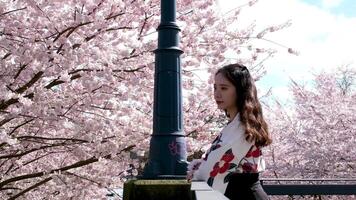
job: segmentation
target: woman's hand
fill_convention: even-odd
[[[193,177],[193,171],[188,171],[187,174],[186,178],[188,182],[192,182],[191,181]]]
[[[193,179],[194,173],[197,169],[198,170],[200,165],[202,161],[201,159],[195,159],[189,163],[188,168],[186,179],[189,181],[191,181]]]

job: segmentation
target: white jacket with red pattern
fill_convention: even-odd
[[[224,194],[231,174],[236,173],[255,173],[263,171],[265,169],[265,165],[260,148],[256,147],[253,143],[248,142],[245,138],[245,130],[241,123],[239,112],[232,121],[227,125],[223,129],[218,136],[212,143],[210,148],[203,157],[202,159],[193,160],[189,166],[189,173],[193,174],[192,180],[201,180],[205,181],[214,189],[219,191]]]

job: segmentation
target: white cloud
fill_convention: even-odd
[[[283,98],[288,81],[286,77],[290,77],[297,81],[302,81],[306,82],[312,78],[311,73],[323,70],[330,71],[341,65],[349,64],[356,68],[356,58],[355,54],[356,38],[356,17],[348,17],[331,13],[328,9],[311,5],[304,3],[300,0],[261,0],[250,8],[245,8],[241,13],[239,20],[240,23],[248,24],[255,20],[257,24],[256,29],[262,29],[265,27],[276,24],[280,24],[290,19],[292,22],[292,26],[286,29],[266,35],[268,39],[296,49],[300,52],[300,56],[295,56],[288,54],[286,49],[266,42],[264,44],[281,51],[276,56],[266,61],[265,65],[268,70],[267,76],[262,79],[260,84],[267,90],[270,86],[282,88],[276,88],[275,92],[280,92],[280,97]],[[241,1],[220,0],[219,4],[222,10],[228,10],[234,7],[231,2],[237,2],[241,4]],[[336,6],[340,4],[342,0],[323,0],[323,6]],[[278,83],[273,83],[273,81],[281,81]]]

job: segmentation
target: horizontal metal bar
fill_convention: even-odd
[[[266,183],[262,184],[262,185],[267,194],[272,195],[356,195],[356,184],[321,184],[317,185],[301,184],[264,184]]]
[[[356,178],[262,178],[261,181],[351,181],[349,182],[355,181],[356,183]]]

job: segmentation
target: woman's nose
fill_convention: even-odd
[[[221,95],[220,91],[216,90],[214,92],[214,97],[216,98],[220,98],[221,96]]]

